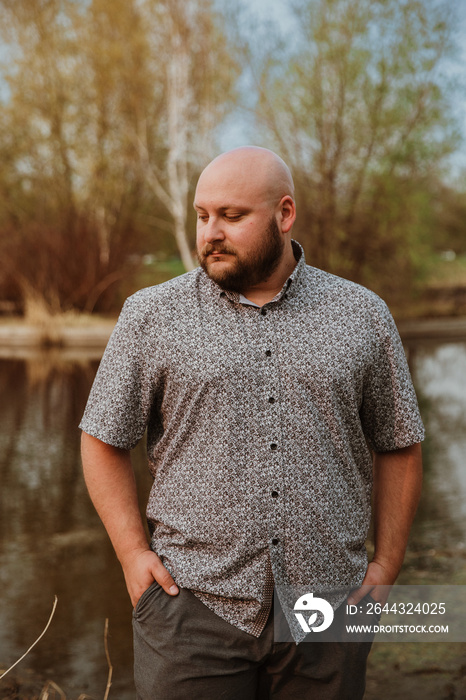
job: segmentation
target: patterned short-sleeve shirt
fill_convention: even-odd
[[[306,585],[313,591],[360,585],[367,567],[365,544],[369,525],[372,478],[371,450],[385,452],[421,442],[424,432],[401,341],[385,302],[367,289],[307,265],[300,245],[293,241],[297,264],[278,296],[260,308],[234,293],[224,291],[200,268],[165,283],[139,291],[126,302],[100,364],[80,428],[107,444],[131,450],[147,431],[148,464],[154,480],[146,509],[154,548],[179,586],[188,588],[219,616],[248,633],[259,635],[268,616],[274,582],[280,586]]]

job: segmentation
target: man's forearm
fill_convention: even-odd
[[[150,548],[139,510],[135,479],[129,452],[110,446],[83,432],[82,439],[82,457],[85,480],[93,503],[108,533],[122,567],[132,604],[135,606],[141,595],[155,580],[171,595],[175,595],[179,592],[171,575],[163,565],[160,559]]]
[[[395,581],[403,562],[410,530],[420,497],[422,482],[422,460],[421,445],[417,444],[406,448],[386,453],[378,453],[374,455],[374,478],[373,497],[374,519],[374,554],[373,561],[381,565]]]
[[[361,588],[350,595],[348,601],[355,604],[370,591],[373,598],[379,602],[384,603],[388,597],[389,587],[395,582],[403,562],[410,530],[420,497],[422,481],[422,457],[420,443],[409,447],[386,453],[378,453],[374,455],[374,475],[373,498],[374,522],[374,556],[367,569]]]
[[[136,485],[129,452],[106,444],[83,432],[82,439],[82,456],[84,476],[91,499],[109,535],[119,560],[123,563],[127,556],[136,550],[147,550],[149,547],[138,505]]]

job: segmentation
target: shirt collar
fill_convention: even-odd
[[[304,252],[302,246],[296,240],[292,239],[291,243],[296,261],[296,265],[292,272],[285,282],[281,290],[269,303],[275,303],[281,301],[286,296],[294,295],[296,289],[299,281],[303,275],[303,271],[306,266]],[[242,294],[222,289],[219,285],[215,282],[204,272],[204,274],[211,283],[213,292],[214,290],[216,295],[221,297],[225,296],[234,303],[241,303],[253,306],[258,306],[245,298]]]

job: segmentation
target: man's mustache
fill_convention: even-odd
[[[235,255],[235,251],[227,246],[220,244],[215,244],[215,245],[207,243],[203,247],[200,252],[201,257],[205,257],[213,253],[221,253],[226,254]]]

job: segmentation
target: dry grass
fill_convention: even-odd
[[[40,329],[43,342],[46,344],[55,345],[60,344],[60,331],[64,326],[73,327],[98,323],[99,320],[89,314],[86,314],[72,310],[63,311],[50,305],[40,297],[36,295],[28,295],[24,305],[24,323],[34,326]]]
[[[36,679],[29,678],[25,675],[24,677],[13,677],[9,683],[3,684],[0,691],[1,695],[1,700],[73,700],[62,690],[58,684],[51,680],[48,680],[44,683]],[[75,700],[96,700],[92,696],[82,693]]]
[[[102,316],[84,313],[73,310],[61,310],[52,306],[36,295],[28,295],[24,308],[24,316],[0,316],[0,330],[2,342],[7,345],[18,343],[20,344],[28,343],[37,347],[50,348],[54,347],[60,348],[67,344],[65,338],[66,333],[73,332],[73,337],[77,334],[86,338],[86,334],[90,334],[90,346],[95,346],[95,332],[100,330],[104,338],[108,338],[116,322],[116,318]]]
[[[53,680],[47,680],[41,689],[38,695],[33,689],[25,691],[28,695],[19,695],[19,687],[21,684],[14,678],[2,691],[3,696],[1,700],[71,700],[59,686]],[[46,626],[38,637],[23,655],[5,671],[0,671],[0,681],[25,659],[30,652],[39,642],[44,636],[50,626],[55,613],[58,601],[57,596],[55,596],[53,607]],[[103,700],[108,700],[110,690],[112,683],[113,668],[109,654],[108,643],[108,631],[109,623],[108,618],[105,620],[104,637],[104,645],[108,668],[107,683]],[[81,693],[76,700],[95,700],[91,696]]]

